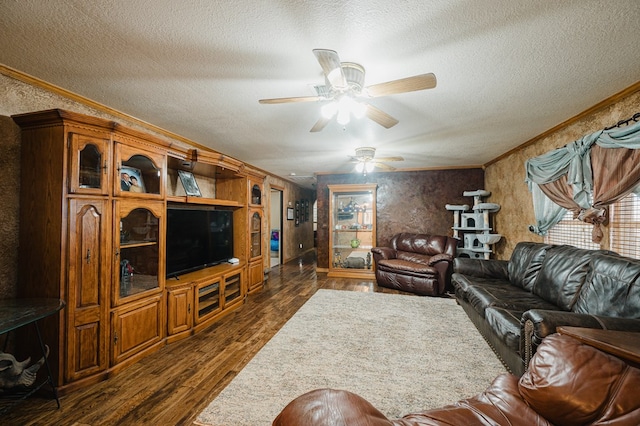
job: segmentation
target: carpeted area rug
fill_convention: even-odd
[[[318,290],[197,418],[196,424],[217,426],[268,425],[292,399],[310,390],[326,387],[349,390],[362,396],[388,417],[400,417],[408,413],[445,405],[476,394],[485,389],[495,377],[506,370],[454,299],[422,297],[404,295],[330,290]]]

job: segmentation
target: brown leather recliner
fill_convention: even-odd
[[[391,426],[498,425],[520,426],[583,425],[633,426],[640,425],[640,399],[637,392],[640,387],[640,369],[629,365],[623,361],[567,336],[554,334],[544,339],[531,361],[529,368],[520,379],[508,373],[498,376],[483,393],[447,406],[407,415],[399,419],[389,419],[361,396],[343,390],[321,389],[312,391],[295,399],[286,406],[273,422],[273,426],[310,426],[333,425]]]
[[[447,236],[406,233],[399,233],[392,237],[389,247],[375,247],[371,249],[375,263],[375,274],[378,285],[421,295],[438,296],[452,289],[451,284],[451,265],[456,253],[457,240]]]

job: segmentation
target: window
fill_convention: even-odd
[[[600,245],[592,242],[592,233],[593,225],[583,222],[573,218],[573,213],[568,210],[561,221],[549,230],[545,238],[545,242],[551,244],[566,244],[587,249],[600,249]]]
[[[640,258],[640,198],[638,195],[631,193],[611,206],[610,211],[610,222],[609,226],[610,232],[611,250],[625,256]]]
[[[610,206],[609,211],[609,235],[610,245],[609,249],[621,255],[640,259],[640,197],[632,193]],[[567,212],[563,219],[549,231],[545,239],[545,243],[556,244],[569,244],[580,248],[593,249],[606,248],[592,242],[591,237],[592,225],[573,219],[572,212]]]

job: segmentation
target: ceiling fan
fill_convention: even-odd
[[[356,164],[355,168],[357,172],[362,173],[366,176],[366,174],[372,172],[377,167],[386,170],[396,170],[385,162],[404,161],[404,158],[399,156],[389,157],[375,158],[375,153],[376,149],[372,147],[360,147],[355,150],[355,156],[351,156],[351,162]]]
[[[322,115],[310,131],[315,132],[321,131],[335,115],[338,123],[344,125],[348,123],[351,115],[358,118],[365,116],[384,127],[389,128],[397,124],[398,120],[367,102],[368,99],[395,94],[434,88],[436,84],[436,76],[432,73],[428,73],[368,86],[364,86],[365,69],[362,65],[351,62],[341,62],[337,52],[329,49],[312,49],[325,75],[325,84],[314,86],[317,96],[311,96],[265,99],[258,100],[262,104],[273,104],[297,102],[328,101],[322,108]]]

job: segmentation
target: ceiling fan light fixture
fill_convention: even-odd
[[[331,119],[336,113],[338,110],[338,103],[334,101],[331,102],[326,104],[321,108],[321,113],[323,117],[327,119]]]
[[[349,109],[345,108],[338,108],[337,118],[337,122],[341,125],[345,125],[349,123],[350,121],[350,113]]]
[[[368,172],[373,172],[374,168],[375,168],[375,164],[372,162],[366,162],[365,165],[365,170]]]
[[[365,104],[358,102],[354,101],[352,108],[353,115],[358,119],[360,119],[364,117],[366,113],[367,108]]]
[[[375,165],[373,162],[368,161],[364,161],[362,162],[358,162],[355,167],[355,168],[358,173],[370,173],[374,171]]]

